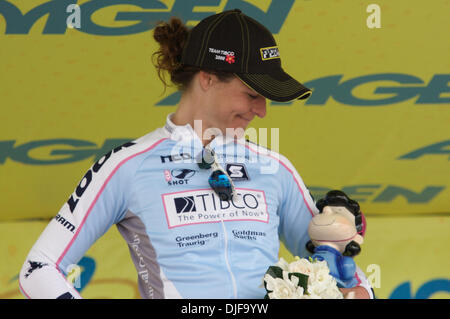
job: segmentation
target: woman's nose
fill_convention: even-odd
[[[257,116],[261,118],[264,118],[266,115],[266,100],[263,96],[259,96],[255,102],[255,103],[252,108],[252,112]]]

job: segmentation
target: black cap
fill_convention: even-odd
[[[195,66],[206,69],[235,73],[242,81],[257,92],[268,99],[280,102],[285,102],[297,99],[304,99],[310,96],[311,91],[289,75],[282,69],[279,51],[275,40],[270,31],[258,22],[242,13],[238,8],[210,16],[202,20],[190,31],[188,39],[183,51],[181,62],[185,65]]]

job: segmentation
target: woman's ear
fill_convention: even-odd
[[[197,78],[199,82],[201,89],[205,92],[209,90],[212,86],[214,81],[214,75],[210,73],[208,73],[204,71],[199,71],[197,75]]]

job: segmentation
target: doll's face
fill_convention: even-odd
[[[312,241],[315,246],[324,245],[328,245],[333,247],[342,253],[345,249],[346,245],[353,240],[359,244],[363,244],[363,239],[357,232],[355,224],[355,217],[348,209],[343,206],[325,206],[320,214],[313,217],[309,225],[308,233]]]

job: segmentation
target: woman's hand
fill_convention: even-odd
[[[370,299],[370,296],[366,289],[360,286],[356,286],[358,287],[350,288],[339,288],[339,289],[343,294],[345,299]]]

